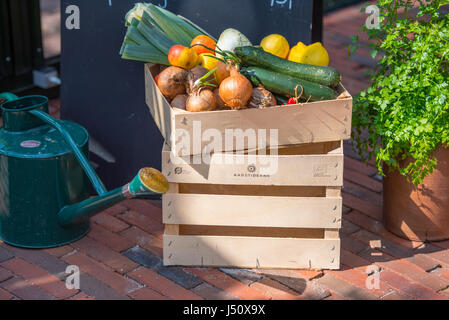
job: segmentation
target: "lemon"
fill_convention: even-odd
[[[304,44],[305,43],[299,42],[298,43],[296,46],[292,47],[289,53],[288,58],[289,61],[298,62],[302,59],[304,50],[308,47]]]
[[[329,55],[327,51],[320,42],[315,43],[307,46],[300,42],[297,46],[293,47],[289,55],[288,60],[300,63],[314,65],[325,66],[329,66]]]
[[[214,58],[213,58],[211,53],[204,53],[199,55],[198,64],[198,66],[201,66],[209,70],[210,70],[214,69],[217,65],[218,60]]]
[[[281,35],[277,34],[271,34],[263,39],[260,45],[265,51],[284,59],[288,57],[287,56],[290,50],[290,46],[286,38]]]

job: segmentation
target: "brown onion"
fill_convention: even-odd
[[[250,107],[259,108],[265,108],[277,105],[277,102],[275,96],[269,91],[262,87],[258,87],[254,89],[253,88],[252,96],[250,100],[249,105]]]
[[[186,94],[182,94],[176,96],[171,103],[171,105],[173,108],[177,108],[182,110],[186,110],[186,102],[188,98],[188,95]]]
[[[237,69],[231,70],[231,75],[222,82],[219,88],[219,94],[221,98],[224,102],[226,106],[232,109],[239,109],[246,108],[249,101],[252,95],[253,88],[251,82],[247,78],[240,74]]]
[[[219,94],[219,88],[216,88],[213,92],[215,96],[217,103],[217,108],[222,109],[226,108],[224,103]]]
[[[212,111],[216,110],[217,106],[217,102],[214,94],[211,90],[203,88],[190,94],[186,102],[186,110],[190,112],[197,112]]]
[[[172,66],[167,68],[159,74],[157,81],[157,85],[161,92],[166,98],[171,99],[175,98],[177,95],[186,93],[187,71],[178,67]]]
[[[193,90],[192,88],[195,84],[197,80],[198,80],[204,76],[210,71],[204,67],[198,66],[189,71],[188,78],[189,85],[191,90]],[[216,82],[213,74],[206,79],[203,81],[208,81],[216,85]],[[204,86],[207,88],[213,90],[215,86]]]

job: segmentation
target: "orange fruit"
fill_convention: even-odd
[[[212,49],[215,50],[216,46],[216,41],[209,37],[205,35],[199,35],[193,39],[190,46],[198,55],[200,55],[204,53],[209,53],[215,56],[215,52],[206,48],[207,47]],[[205,46],[200,46],[203,45]]]

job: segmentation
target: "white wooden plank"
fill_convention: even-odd
[[[170,182],[181,183],[233,184],[238,185],[268,185],[291,186],[343,186],[343,164],[344,158],[343,154],[311,155],[246,155],[231,153],[216,153],[212,155],[209,163],[205,161],[188,156],[182,157],[175,156],[165,147],[162,154],[162,171]]]
[[[298,198],[288,197],[248,196],[222,195],[192,194],[182,194],[168,193],[163,196],[163,222],[169,224],[208,225],[231,226],[273,227],[296,228],[341,228],[342,198],[338,197],[333,198],[311,197]]]
[[[163,239],[164,253],[164,265],[231,267],[252,268],[281,268],[304,269],[338,269],[340,262],[340,239],[305,239],[283,238],[200,236],[180,236],[164,235]]]

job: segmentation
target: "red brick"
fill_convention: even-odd
[[[379,283],[379,287],[377,290],[376,288],[370,289],[367,286],[367,280],[369,275],[365,272],[358,269],[345,269],[347,270],[333,271],[327,271],[332,275],[345,281],[370,293],[379,298],[383,296],[391,290],[389,286],[384,283]]]
[[[413,300],[413,298],[407,295],[399,293],[395,291],[391,291],[383,297],[380,299],[385,300]]]
[[[72,246],[85,253],[89,256],[96,260],[105,264],[121,274],[126,273],[138,267],[139,265],[129,259],[98,242],[88,237],[86,237],[72,244]]]
[[[387,268],[398,273],[407,278],[418,283],[435,291],[438,291],[445,288],[449,286],[449,281],[445,279],[442,279],[431,273],[426,272],[420,268],[404,259],[395,260],[384,262],[379,263],[380,267]]]
[[[120,219],[122,219],[129,224],[134,225],[147,232],[152,234],[157,237],[162,238],[163,230],[163,224],[159,221],[153,219],[150,215],[131,210],[124,214],[120,215]]]
[[[5,269],[5,268],[0,267],[0,282],[4,281],[12,277],[13,275],[10,271]]]
[[[323,299],[329,295],[329,292],[320,286],[311,281],[307,281],[302,275],[295,270],[283,269],[255,269],[255,271],[261,274],[286,286],[296,292],[300,294],[302,299],[320,300]]]
[[[363,186],[373,191],[378,193],[382,192],[383,188],[382,183],[366,175],[353,170],[348,169],[346,168],[344,172],[344,179],[348,180],[352,182]]]
[[[96,223],[113,232],[119,232],[129,228],[129,225],[110,214],[106,212],[101,212],[103,213],[98,214],[92,218],[92,221]],[[119,213],[123,213],[126,211],[122,211]]]
[[[356,210],[354,210],[345,215],[345,219],[351,222],[364,229],[368,230],[373,233],[380,235],[387,239],[395,242],[405,247],[412,249],[419,247],[423,243],[418,241],[409,241],[398,237],[386,230],[384,226],[383,222],[373,219],[367,216]]]
[[[382,205],[383,199],[381,194],[372,191],[368,189],[363,186],[353,183],[345,179],[344,182],[344,186],[342,190],[346,193],[355,196],[360,199],[363,200],[370,202],[372,204],[382,207]],[[345,174],[346,176],[346,171]]]
[[[443,279],[449,280],[449,268],[445,267],[441,267],[437,268],[433,271],[431,273]]]
[[[215,269],[200,268],[188,268],[187,270],[192,273],[209,283],[220,289],[224,290],[234,296],[242,300],[262,300],[269,299],[269,297],[254,289],[240,282]]]
[[[169,298],[147,287],[143,287],[128,294],[132,299],[139,300],[169,300]]]
[[[428,257],[437,261],[445,265],[449,265],[449,250],[437,250],[435,251],[426,253],[426,257]]]
[[[358,240],[351,236],[346,236],[342,235],[341,238],[341,247],[347,250],[356,254],[362,252],[362,251],[367,249],[367,244]]]
[[[0,289],[0,300],[9,300],[13,298],[15,297],[12,294],[5,290],[1,288]]]
[[[186,289],[178,285],[172,281],[160,275],[153,271],[146,268],[141,268],[128,274],[129,277],[147,286],[157,292],[165,296],[178,300],[202,300],[201,297]]]
[[[148,250],[152,252],[162,258],[162,240],[142,230],[135,226],[133,226],[128,229],[121,232],[120,235],[132,241],[140,247]]]
[[[203,283],[199,285],[192,289],[192,292],[206,300],[237,300],[237,298],[224,291],[213,286],[207,283]]]
[[[374,264],[367,260],[351,252],[344,249],[341,249],[340,253],[341,255],[341,264],[344,266],[363,272],[365,272],[369,266],[374,266]]]
[[[366,215],[367,215],[376,220],[381,221],[382,221],[382,207],[379,205],[373,204],[368,201],[360,199],[352,195],[345,192],[342,193],[343,201],[344,205],[351,208],[359,211]]]
[[[319,277],[323,275],[323,271],[319,270],[291,270],[294,272],[300,275],[304,278],[309,281]]]
[[[420,285],[415,282],[410,281],[398,274],[394,272],[387,270],[382,270],[380,274],[381,278],[381,281],[385,282],[394,288],[401,292],[414,298],[421,299],[428,299],[435,300],[448,299],[443,295],[435,292],[425,287]]]
[[[130,199],[132,200],[127,200],[122,204],[134,211],[147,215],[153,219],[162,223],[162,212],[161,208],[156,206],[150,202],[146,200],[136,199]]]
[[[342,228],[340,229],[342,234],[348,235],[356,232],[360,230],[360,228],[356,225],[348,221],[345,217],[347,213],[345,213],[343,218],[342,221]]]
[[[444,249],[449,249],[449,240],[444,241],[432,242],[431,243],[431,244]]]
[[[123,213],[127,211],[128,209],[127,207],[122,204],[124,203],[119,203],[121,204],[118,204],[105,210],[101,213],[100,214],[104,213],[111,216],[115,216]]]
[[[115,251],[120,252],[124,251],[134,246],[133,242],[123,237],[104,228],[99,225],[94,223],[92,228],[88,235],[91,238],[107,246]]]
[[[132,281],[123,277],[108,267],[98,262],[79,252],[76,253],[65,257],[64,256],[63,260],[72,265],[78,266],[82,272],[86,273],[103,282],[112,288],[125,295],[134,290],[138,288],[138,285]]]
[[[337,277],[333,274],[327,271],[324,276],[316,280],[319,284],[331,290],[348,299],[365,300],[372,300],[377,298],[374,294],[370,293],[365,287],[361,288],[356,286],[352,284],[347,281]],[[355,279],[360,276],[359,273],[351,276],[351,281],[356,281]],[[356,282],[359,283],[360,279]]]
[[[250,287],[260,292],[274,300],[301,300],[304,298],[300,294],[290,289],[286,286],[282,284],[267,277],[265,277],[260,280],[251,284]]]
[[[331,295],[327,297],[323,300],[348,300],[348,299],[337,293],[331,290],[329,290],[330,294]]]
[[[94,300],[96,299],[82,292],[79,292],[79,293],[69,299],[70,300]]]
[[[54,256],[59,258],[73,251],[73,248],[68,245],[63,246],[54,248],[47,249],[43,250]]]
[[[16,277],[0,283],[0,287],[17,297],[21,299],[28,300],[55,300],[56,298],[52,295],[46,291],[37,286],[30,283],[19,277]]]
[[[416,254],[416,252],[397,243],[389,240],[365,230],[362,230],[352,235],[353,236],[369,245],[374,246],[380,251],[384,252],[393,257],[402,258],[425,271],[434,268],[437,264],[428,256],[420,254]]]
[[[71,290],[67,289],[65,283],[58,278],[50,274],[44,270],[19,258],[15,258],[1,263],[2,266],[17,275],[23,278],[32,284],[37,286],[48,292],[54,296],[60,299],[64,299],[72,296],[77,293],[77,290]]]

